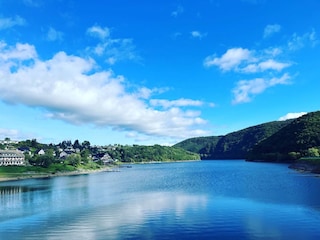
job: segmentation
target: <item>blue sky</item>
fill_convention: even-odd
[[[198,1],[178,0],[131,1],[117,0],[0,0],[0,139],[7,137],[18,140],[36,138],[39,142],[56,143],[65,140],[88,140],[93,144],[173,144],[190,137],[220,135],[265,122],[297,117],[304,113],[319,110],[320,72],[320,44],[319,40],[320,22],[318,15],[320,4],[319,0],[291,1],[263,0],[202,0]]]

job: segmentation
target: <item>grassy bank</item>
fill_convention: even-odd
[[[297,162],[303,162],[312,164],[316,165],[320,165],[320,157],[304,157],[300,158]]]
[[[0,166],[0,181],[16,180],[30,178],[52,177],[55,176],[69,175],[82,174],[110,169],[113,167],[111,166],[103,166],[93,163],[88,163],[90,164],[74,166],[62,164],[53,164],[46,168],[38,166]]]

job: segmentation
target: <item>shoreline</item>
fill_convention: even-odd
[[[320,168],[319,164],[316,164],[305,161],[299,161],[301,162],[296,162],[290,165],[289,168],[297,171],[303,173],[308,173],[318,175],[320,175]]]
[[[88,170],[79,170],[67,172],[46,173],[37,173],[35,172],[19,176],[13,177],[1,177],[0,175],[0,183],[3,182],[7,182],[23,180],[32,179],[43,179],[56,177],[65,176],[71,176],[84,175],[102,172],[116,172],[115,167],[104,167],[100,169]]]
[[[124,165],[133,165],[138,164],[136,165],[143,164],[154,164],[171,163],[187,162],[191,162],[202,161],[201,159],[197,160],[182,160],[166,161],[150,161],[134,162],[124,162],[119,166]]]
[[[79,170],[67,172],[44,173],[38,173],[34,172],[30,173],[26,173],[23,175],[18,176],[14,177],[1,177],[0,175],[0,183],[5,182],[24,180],[31,179],[43,179],[55,177],[66,176],[71,176],[84,175],[102,172],[118,172],[120,168],[128,166],[143,164],[153,164],[170,163],[185,162],[202,161],[200,160],[178,160],[176,161],[153,161],[143,162],[125,163],[125,162],[117,166],[112,166],[102,167],[101,169],[87,170]]]

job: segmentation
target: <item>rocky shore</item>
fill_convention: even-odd
[[[318,164],[313,163],[309,161],[299,161],[290,165],[289,168],[294,169],[298,171],[307,172],[316,174],[320,174],[320,165]]]

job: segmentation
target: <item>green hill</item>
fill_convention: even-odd
[[[320,147],[320,111],[309,113],[301,117],[296,119],[286,126],[268,138],[258,144],[249,152],[248,156],[248,160],[258,160],[280,162],[289,162],[293,161],[302,157],[319,157]]]
[[[276,121],[262,124],[254,126],[238,131],[230,133],[224,136],[201,137],[188,139],[175,145],[175,147],[180,147],[186,150],[195,152],[199,153],[202,159],[242,159],[246,158],[249,150],[251,150],[254,145],[269,137],[293,121],[291,119],[286,121]]]
[[[196,153],[201,153],[201,152],[205,153],[209,151],[210,149],[215,147],[217,143],[222,136],[212,136],[208,137],[198,137],[187,139],[181,142],[174,145],[174,147],[181,148],[187,151],[193,152]]]
[[[114,159],[118,159],[122,162],[127,162],[131,163],[142,162],[162,161],[166,162],[171,161],[197,160],[201,159],[200,158],[199,154],[185,150],[180,148],[165,146],[156,145],[150,146],[135,145],[131,146],[125,146],[119,145],[113,150],[107,153]]]

